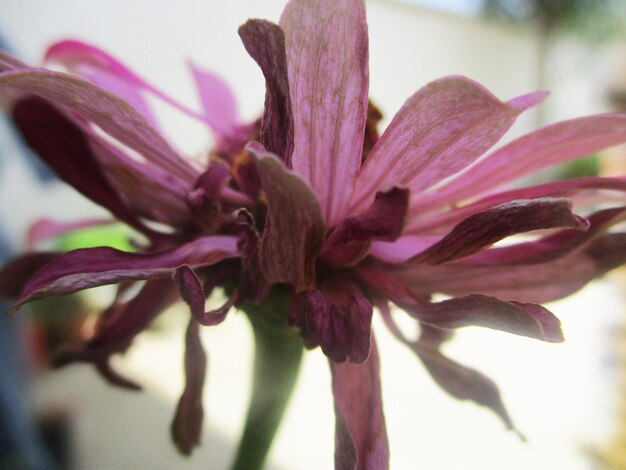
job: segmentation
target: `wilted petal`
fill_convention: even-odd
[[[322,291],[311,291],[303,293],[296,297],[290,316],[290,321],[300,327],[308,347],[312,347],[319,344],[325,354],[334,362],[343,362],[347,360],[354,363],[361,363],[365,361],[370,353],[371,333],[372,306],[353,284],[347,281],[342,281],[337,279],[327,283]]]
[[[419,211],[419,206],[423,207],[438,206],[466,199],[494,189],[519,177],[548,166],[579,158],[622,143],[626,141],[626,114],[602,114],[565,121],[550,125],[519,138],[492,153],[451,182],[418,201],[414,210]]]
[[[290,96],[284,33],[279,26],[264,20],[249,20],[239,28],[239,34],[248,52],[261,68],[266,81],[266,89],[264,113],[262,121],[260,141],[266,149],[280,157],[288,168],[292,168],[291,159],[294,143],[294,130]]]
[[[450,299],[441,302],[404,306],[407,311],[420,321],[442,328],[456,328],[468,326],[479,326],[493,329],[550,342],[560,342],[564,340],[559,321],[551,312],[539,305],[505,301],[495,298],[476,294],[463,297]]]
[[[413,258],[410,262],[434,264],[440,264],[472,255],[494,243],[511,235],[542,229],[566,227],[584,230],[589,226],[586,220],[572,214],[570,201],[563,198],[541,198],[539,199],[514,201],[501,204],[469,217],[456,225],[452,231],[441,240]]]
[[[287,5],[279,22],[285,34],[291,101],[293,110],[295,139],[292,160],[293,169],[312,186],[319,198],[325,220],[329,227],[334,226],[345,217],[357,172],[360,165],[368,101],[369,74],[368,67],[368,40],[364,0],[322,0],[315,2],[307,0],[291,0]]]
[[[186,344],[185,353],[185,386],[184,391],[178,403],[174,419],[171,425],[171,432],[173,440],[180,453],[190,455],[194,447],[198,446],[200,442],[204,413],[202,402],[202,393],[206,376],[207,358],[199,334],[199,326],[194,318],[190,318],[185,337]]]
[[[13,310],[16,310],[25,303],[50,297],[69,294],[77,291],[102,285],[134,280],[150,279],[172,275],[177,267],[184,264],[196,267],[211,265],[228,258],[239,257],[236,237],[217,236],[200,238],[174,249],[153,253],[129,253],[106,247],[80,249],[69,252],[57,257],[36,273],[25,286]]]
[[[382,135],[368,157],[359,175],[352,201],[353,209],[359,211],[367,206],[375,192],[399,184],[409,185],[413,193],[419,193],[469,165],[497,142],[511,126],[520,113],[543,98],[546,94],[540,92],[518,98],[508,103],[502,102],[480,85],[468,78],[452,76],[437,80],[425,86],[408,99]]]
[[[184,265],[177,268],[173,277],[179,284],[181,296],[188,305],[195,321],[206,326],[212,326],[221,323],[226,317],[231,307],[237,302],[239,296],[236,289],[226,303],[221,307],[213,311],[204,312],[205,302],[207,296],[197,275],[190,266]]]
[[[613,191],[626,192],[626,178],[620,177],[611,178],[603,177],[585,177],[558,181],[501,192],[484,198],[460,208],[441,213],[435,216],[419,217],[424,211],[419,211],[417,207],[412,206],[410,210],[411,216],[404,233],[414,233],[439,231],[457,223],[471,215],[498,204],[519,199],[532,199],[550,197],[572,197],[574,201],[577,195],[584,191]]]
[[[409,194],[407,189],[393,188],[389,191],[378,193],[374,202],[368,210],[363,214],[347,218],[339,224],[327,239],[320,256],[325,263],[335,267],[345,267],[354,265],[367,255],[372,241],[377,240],[394,241],[399,237],[404,226],[408,204]]]
[[[60,255],[60,253],[50,252],[32,252],[18,256],[2,266],[0,270],[0,299],[14,299],[18,297],[23,290],[25,286],[38,270]]]
[[[94,123],[118,141],[136,151],[147,159],[185,180],[194,179],[197,172],[184,160],[173,151],[168,144],[132,106],[121,98],[87,81],[67,74],[39,69],[21,69],[0,74],[0,92],[7,98],[15,95],[34,94],[59,106],[65,107],[85,119]]]
[[[336,418],[335,437],[335,470],[383,470],[389,468],[389,449],[382,403],[379,360],[375,341],[372,341],[371,352],[367,361],[362,364],[338,363],[330,361]]]
[[[260,246],[260,266],[267,281],[271,283],[291,283],[298,292],[313,288],[315,284],[315,261],[322,247],[326,235],[319,204],[313,191],[299,176],[285,168],[280,161],[257,146],[249,146],[258,156],[257,166],[263,189],[267,198],[268,214]]]
[[[43,99],[31,96],[16,103],[13,109],[12,117],[17,127],[28,146],[34,151],[56,172],[58,176],[88,198],[107,209],[118,218],[149,236],[154,233],[144,225],[122,200],[106,178],[98,161],[90,146],[87,134],[61,112]]]

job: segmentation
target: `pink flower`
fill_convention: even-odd
[[[544,100],[545,92],[532,93],[504,102],[467,77],[447,77],[428,84],[408,99],[379,138],[375,131],[376,112],[368,100],[368,39],[363,0],[290,0],[278,25],[262,20],[249,20],[239,31],[246,48],[259,65],[267,81],[265,108],[256,143],[252,126],[240,126],[231,112],[211,114],[219,102],[233,102],[221,84],[201,79],[205,114],[195,114],[219,135],[212,163],[202,170],[175,153],[157,131],[140,93],[151,92],[180,108],[178,104],[101,51],[75,42],[53,46],[48,55],[89,79],[27,67],[8,57],[0,57],[0,91],[25,139],[70,184],[146,236],[149,241],[139,253],[126,253],[103,247],[57,255],[33,254],[20,258],[0,272],[0,288],[18,297],[18,304],[100,285],[148,279],[144,288],[128,302],[117,302],[103,315],[97,334],[83,349],[66,353],[61,360],[91,360],[112,382],[131,385],[108,367],[108,356],[123,349],[174,298],[172,275],[192,313],[187,339],[188,384],[175,420],[175,439],[185,453],[197,442],[201,412],[192,407],[202,387],[204,356],[197,338],[197,322],[210,326],[223,321],[231,305],[265,304],[270,295],[290,296],[289,322],[298,329],[307,348],[319,346],[330,359],[336,414],[336,468],[380,469],[388,467],[388,447],[382,405],[378,356],[370,325],[375,305],[394,334],[417,354],[436,381],[450,394],[492,408],[511,429],[513,425],[492,380],[445,357],[438,348],[454,329],[473,324],[551,342],[563,341],[559,320],[540,303],[564,297],[626,261],[626,233],[610,229],[625,218],[626,178],[582,178],[517,189],[503,189],[506,184],[543,167],[577,158],[626,141],[626,115],[604,114],[562,122],[541,129],[490,152],[522,112]],[[401,307],[422,326],[419,340],[408,339],[396,326],[389,312],[389,301]],[[224,285],[232,296],[222,309],[205,313],[204,302],[209,290]],[[501,247],[496,242],[524,232],[533,236]],[[170,232],[155,232],[143,219],[170,226]],[[450,299],[434,302],[432,294],[446,294]]]

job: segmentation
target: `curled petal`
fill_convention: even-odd
[[[0,299],[13,299],[18,297],[28,282],[35,274],[38,271],[54,259],[61,255],[60,253],[52,252],[30,252],[17,257],[11,260],[0,269]]]
[[[190,455],[194,447],[198,446],[200,442],[204,412],[202,401],[202,394],[206,375],[207,359],[199,334],[199,326],[194,318],[190,318],[185,337],[186,346],[184,363],[185,367],[185,387],[177,406],[175,416],[171,425],[171,432],[173,440],[179,452],[185,455]]]
[[[389,454],[388,441],[383,411],[380,378],[380,368],[376,343],[372,341],[371,354],[363,364],[337,363],[330,361],[336,420],[335,435],[335,470],[381,470],[389,468]]]

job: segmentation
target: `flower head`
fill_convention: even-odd
[[[392,332],[417,354],[435,380],[450,394],[492,408],[511,429],[513,425],[492,380],[443,356],[440,346],[455,328],[477,325],[550,342],[563,341],[559,320],[540,304],[566,296],[626,261],[626,234],[610,229],[625,218],[626,208],[619,205],[626,187],[626,178],[582,178],[508,190],[504,185],[543,167],[580,157],[626,141],[626,115],[606,113],[550,125],[490,152],[522,112],[544,100],[546,93],[536,92],[504,102],[467,77],[452,76],[431,82],[408,99],[379,137],[375,129],[379,115],[368,97],[368,39],[363,0],[290,0],[278,24],[251,19],[238,30],[246,48],[266,78],[265,110],[259,127],[239,125],[231,110],[232,99],[220,81],[194,70],[203,95],[204,114],[191,113],[218,133],[218,145],[205,169],[180,157],[160,135],[141,95],[147,91],[189,112],[102,51],[74,42],[54,45],[47,55],[85,78],[28,67],[7,56],[1,60],[0,90],[23,137],[68,183],[146,236],[148,241],[137,254],[100,247],[58,255],[28,254],[4,269],[1,279],[21,274],[5,292],[17,295],[18,304],[105,284],[136,281],[149,280],[136,296],[125,302],[117,301],[103,315],[96,335],[83,349],[66,352],[60,361],[91,360],[113,383],[132,385],[109,369],[108,356],[128,347],[133,338],[176,296],[175,285],[193,314],[187,335],[187,387],[178,409],[173,432],[180,448],[187,453],[197,440],[199,414],[190,405],[201,389],[204,360],[196,324],[214,325],[224,320],[231,306],[265,305],[273,294],[289,298],[287,317],[308,348],[320,347],[330,360],[337,417],[337,468],[387,468],[388,448],[382,406],[378,356],[370,325],[375,306]],[[422,326],[417,341],[405,336],[389,313],[389,302],[401,307]],[[229,301],[217,311],[205,312],[205,295],[220,285],[230,293]],[[526,232],[532,236],[502,246],[493,244]],[[168,226],[170,231],[155,231],[145,218]],[[446,294],[448,300],[434,301],[433,294]]]

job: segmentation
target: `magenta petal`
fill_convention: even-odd
[[[537,100],[520,98],[508,103],[503,103],[479,84],[464,77],[451,76],[437,80],[425,86],[407,100],[373,148],[360,172],[352,202],[353,209],[360,211],[367,205],[376,192],[397,184],[408,185],[414,193],[420,192],[463,169],[478,158],[501,138],[511,126],[519,114]],[[531,94],[535,98],[544,95]]]
[[[571,160],[626,142],[626,114],[602,114],[565,121],[550,125],[519,138],[490,154],[473,167],[452,181],[419,202],[422,207],[428,207],[434,204],[441,205],[470,198],[495,188],[522,176],[545,167]]]
[[[257,167],[267,200],[268,211],[267,220],[261,241],[260,252],[260,268],[269,283],[291,283],[298,292],[313,288],[315,284],[315,261],[324,243],[325,231],[319,204],[310,187],[297,175],[283,167],[280,161],[256,146],[248,147],[258,155]]]
[[[322,292],[318,291],[312,291],[301,294],[296,298],[290,320],[302,329],[302,334],[309,346],[314,346],[319,344],[325,354],[334,362],[343,362],[347,360],[354,363],[361,363],[365,361],[370,353],[371,333],[372,306],[356,287],[346,281],[342,282],[338,280]]]
[[[347,218],[339,224],[327,239],[320,256],[325,263],[335,267],[346,267],[355,265],[368,254],[371,242],[375,240],[394,241],[399,237],[404,226],[409,197],[409,193],[407,189],[393,188],[389,191],[378,193],[372,206],[363,214]]]
[[[204,411],[202,403],[202,394],[206,375],[207,359],[199,334],[199,326],[194,318],[190,318],[185,337],[185,387],[177,406],[175,416],[171,425],[171,434],[178,451],[185,455],[190,455],[194,447],[200,444]]]
[[[539,305],[508,302],[495,298],[477,294],[435,303],[405,306],[406,310],[419,320],[441,328],[456,328],[468,326],[479,326],[504,331],[510,333],[550,342],[560,342],[564,340],[559,321],[551,312]]]
[[[84,289],[131,280],[150,279],[172,275],[176,268],[184,263],[195,267],[211,265],[228,258],[239,257],[236,237],[216,236],[200,238],[174,249],[152,253],[129,253],[106,247],[80,249],[69,252],[56,258],[35,274],[25,286],[14,308],[16,310],[25,303],[45,298],[72,293]]]
[[[14,258],[0,268],[0,299],[14,299],[18,297],[23,290],[24,287],[37,271],[60,255],[60,253],[50,252],[30,252]]]
[[[337,363],[330,361],[336,418],[335,437],[335,470],[381,470],[389,468],[389,454],[388,441],[383,411],[380,378],[380,368],[376,343],[372,341],[370,357],[363,364]]]
[[[295,139],[292,160],[293,169],[312,186],[319,198],[326,224],[331,227],[340,222],[346,215],[353,186],[360,165],[368,103],[369,72],[368,67],[368,40],[364,0],[322,0],[314,2],[307,0],[290,0],[283,13],[280,22],[285,35],[291,102],[293,109]]]
[[[266,149],[280,157],[290,169],[294,142],[294,132],[288,76],[284,34],[280,27],[268,21],[262,20],[249,20],[239,28],[239,34],[248,52],[261,68],[266,81],[265,108],[261,126],[261,133],[260,140]]]
[[[69,222],[55,220],[50,218],[41,218],[32,223],[29,228],[26,236],[26,240],[27,247],[32,247],[43,241],[74,231],[86,228],[110,225],[115,223],[115,219],[105,218],[97,218],[68,221]]]
[[[421,263],[438,264],[455,260],[472,255],[494,243],[511,235],[542,229],[565,227],[583,230],[589,226],[587,221],[571,213],[571,201],[563,198],[542,198],[531,200],[521,200],[504,203],[469,217],[461,222],[447,235],[441,240],[423,252],[411,259],[411,262]]]
[[[198,277],[191,267],[184,265],[177,268],[173,276],[174,280],[178,282],[180,287],[181,296],[189,306],[193,317],[199,323],[206,326],[212,326],[221,323],[226,317],[230,309],[238,301],[238,295],[236,290],[226,303],[221,307],[213,311],[205,312],[204,307],[205,307],[206,295]]]
[[[115,139],[134,150],[150,161],[184,180],[195,179],[196,171],[184,160],[173,151],[168,144],[131,105],[119,97],[89,82],[67,74],[39,69],[22,69],[0,74],[0,92],[8,97],[15,95],[34,94],[55,104],[66,108],[97,125]]]

